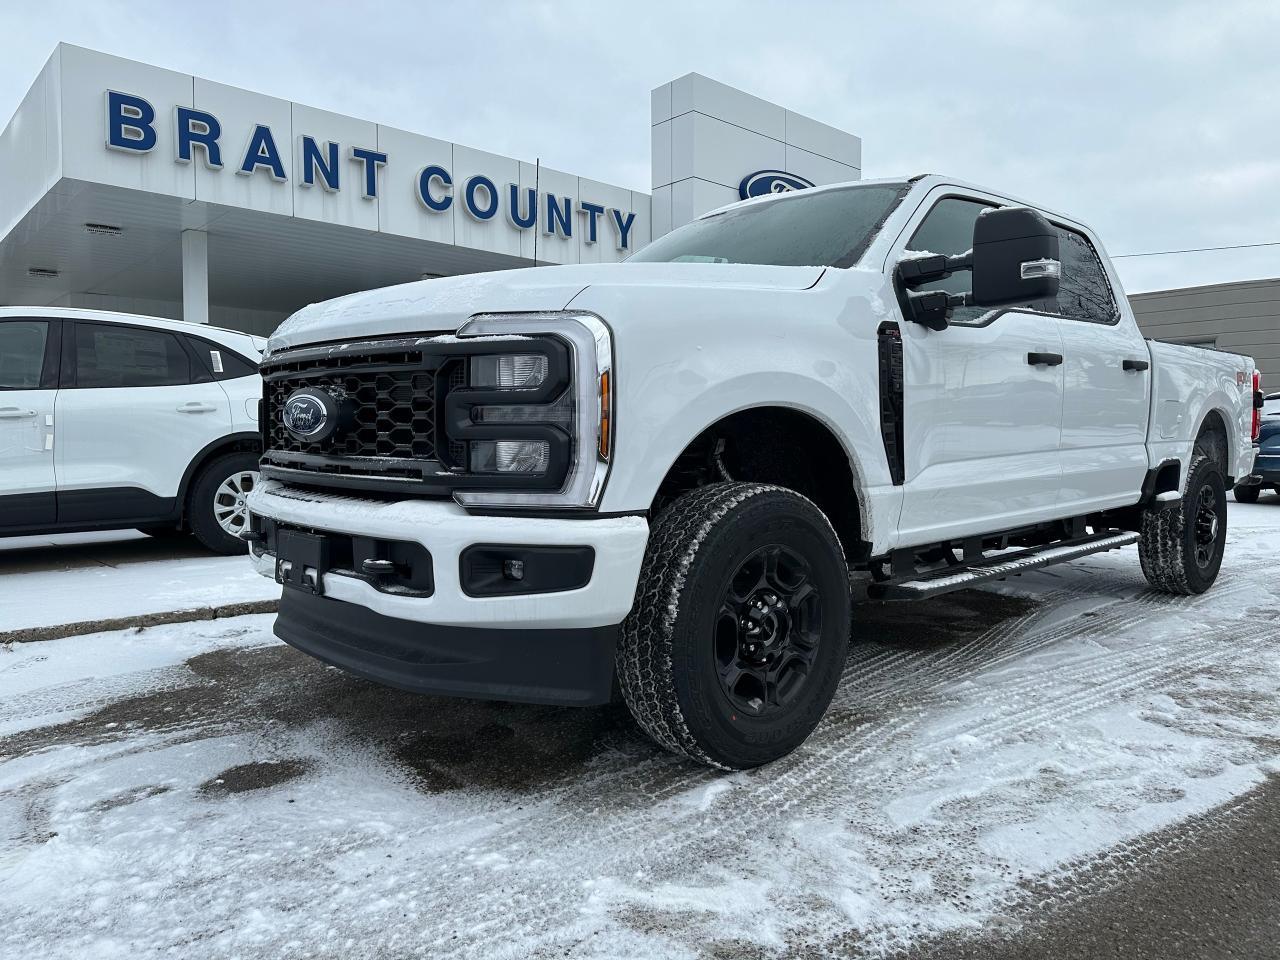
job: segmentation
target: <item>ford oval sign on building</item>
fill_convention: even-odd
[[[748,175],[741,181],[739,189],[740,197],[744,199],[794,191],[811,187],[815,184],[804,178],[778,170],[763,170]]]

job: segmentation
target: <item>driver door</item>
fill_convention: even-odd
[[[899,525],[900,545],[909,546],[1006,530],[1058,517],[1062,470],[1060,444],[1064,389],[1061,334],[1057,318],[1024,308],[993,309],[957,307],[947,330],[933,331],[917,323],[902,322],[905,392],[905,449],[903,506]],[[975,220],[982,210],[1000,203],[993,198],[961,196],[944,187],[921,208],[928,211],[907,228],[903,250],[958,255],[971,248]],[[954,294],[969,290],[970,274],[963,272],[918,289],[944,289]]]

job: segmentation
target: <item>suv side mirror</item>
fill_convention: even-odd
[[[974,225],[972,255],[972,305],[990,307],[1052,299],[1057,295],[1061,270],[1058,235],[1052,225],[1038,212],[1023,206],[985,209],[978,217]]]

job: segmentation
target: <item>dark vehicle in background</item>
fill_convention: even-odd
[[[1242,503],[1256,503],[1261,493],[1270,489],[1280,494],[1280,393],[1270,393],[1264,399],[1259,430],[1258,449],[1253,472],[1239,481],[1234,489],[1235,499]]]

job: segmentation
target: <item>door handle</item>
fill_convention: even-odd
[[[1149,361],[1138,359],[1125,359],[1122,363],[1122,367],[1124,371],[1146,371],[1149,367]]]
[[[199,413],[212,412],[217,409],[215,405],[203,402],[193,401],[180,405],[176,408],[178,412],[187,413]]]
[[[36,416],[36,411],[31,409],[26,409],[15,407],[0,408],[0,419],[17,419],[32,418]]]
[[[1027,363],[1034,366],[1056,366],[1062,364],[1063,358],[1062,354],[1041,352],[1029,352],[1027,355]]]

